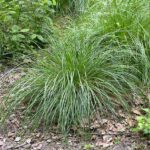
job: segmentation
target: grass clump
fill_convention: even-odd
[[[127,1],[121,0],[108,0],[104,1],[98,1],[93,4],[85,14],[86,15],[81,16],[81,19],[85,18],[83,25],[86,25],[87,29],[91,28],[95,31],[101,35],[106,34],[112,32],[117,39],[121,42],[129,42],[133,37],[135,38],[139,38],[144,42],[148,44],[149,44],[149,40],[148,40],[150,28],[149,25],[150,21],[149,10],[149,5],[148,0],[125,0]],[[79,22],[81,23],[79,26],[83,23]]]
[[[43,121],[47,126],[51,124],[57,124],[61,131],[68,131],[71,127],[75,125],[77,126],[83,123],[83,118],[87,118],[89,122],[93,114],[97,111],[104,115],[107,111],[115,114],[115,110],[120,106],[125,109],[127,109],[131,106],[133,101],[129,101],[129,95],[137,92],[141,82],[147,83],[149,80],[150,67],[149,48],[149,32],[146,21],[148,17],[147,13],[145,11],[147,7],[144,2],[138,0],[134,1],[136,5],[134,5],[133,1],[118,1],[112,0],[105,3],[96,1],[88,11],[81,15],[81,21],[79,20],[75,22],[75,27],[71,26],[71,28],[66,30],[64,36],[57,41],[53,43],[53,48],[51,52],[46,55],[43,59],[39,59],[37,65],[34,66],[25,77],[16,84],[10,93],[10,97],[6,102],[7,110],[9,110],[8,114],[22,103],[26,103],[26,108],[23,113],[27,114],[33,112],[32,116],[33,118],[32,123],[38,125]],[[98,8],[102,8],[99,13]],[[93,10],[89,13],[92,8]]]
[[[97,109],[102,115],[106,112],[110,112],[115,114],[115,110],[117,106],[121,106],[126,109],[128,108],[128,102],[123,97],[132,91],[133,92],[138,84],[138,78],[136,77],[138,70],[132,65],[128,64],[128,60],[132,59],[136,59],[133,52],[127,47],[123,48],[119,47],[113,48],[107,46],[102,48],[103,47],[98,47],[92,44],[89,45],[86,41],[75,39],[72,41],[70,36],[70,41],[67,40],[67,42],[56,46],[54,50],[47,56],[43,59],[39,60],[38,64],[31,69],[27,76],[17,83],[11,92],[12,98],[8,100],[6,105],[8,110],[11,112],[14,108],[16,108],[22,103],[26,103],[26,109],[24,113],[31,113],[34,109],[33,120],[33,124],[39,125],[42,121],[47,125],[56,123],[62,131],[68,130],[71,126],[76,125],[81,125],[83,118],[89,119],[94,113]]]
[[[105,35],[110,35],[106,37],[108,38],[103,39],[103,45],[111,44],[111,46],[122,45],[127,45],[131,47],[131,49],[137,53],[136,56],[142,55],[142,59],[138,59],[137,58],[138,62],[132,61],[129,62],[138,67],[142,73],[141,81],[142,80],[144,84],[148,84],[150,80],[149,76],[150,72],[150,65],[149,67],[150,61],[150,30],[149,26],[150,22],[149,7],[150,3],[146,0],[109,0],[105,1],[97,1],[90,6],[92,7],[89,7],[88,11],[83,14],[76,22],[75,25],[77,25],[80,30],[84,30],[85,36],[89,36],[87,37],[91,40],[88,40],[94,42],[97,44],[102,39],[101,37]]]

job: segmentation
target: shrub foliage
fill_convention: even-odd
[[[8,0],[10,1],[1,0],[0,3],[0,21],[1,19],[0,26],[0,58],[5,57],[9,57],[13,55],[18,55],[19,53],[26,54],[30,54],[32,51],[32,49],[38,49],[48,42],[46,37],[51,34],[52,30],[52,22],[51,17],[53,13],[53,9],[52,8],[53,4],[50,0],[49,2],[38,0],[31,0],[33,1],[28,0],[24,1],[25,0]]]

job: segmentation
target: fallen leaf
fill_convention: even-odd
[[[134,123],[133,119],[127,118],[125,120],[128,124],[130,127],[134,126],[135,122]]]
[[[43,146],[44,145],[40,144],[36,147],[37,150],[41,150]]]
[[[15,140],[15,142],[19,142],[21,139],[21,137],[16,137]]]
[[[106,119],[101,119],[101,122],[99,123],[104,124],[108,122],[108,120]]]
[[[103,138],[103,142],[108,143],[112,141],[113,140],[112,136],[108,135],[104,135]]]
[[[37,137],[39,138],[41,135],[41,133],[37,133],[36,136]]]
[[[2,141],[0,141],[0,147],[4,145],[4,142]]]
[[[119,110],[118,112],[121,117],[125,118],[127,116],[121,111],[123,110]]]
[[[98,121],[97,120],[95,121],[94,122],[90,128],[92,129],[96,129],[100,127],[100,125]]]
[[[15,135],[16,134],[12,132],[8,132],[8,137],[11,138],[9,137],[14,137]]]
[[[117,131],[118,131],[122,132],[126,130],[126,127],[125,129],[124,124],[118,123],[115,124],[115,125],[117,129]]]
[[[96,144],[96,146],[103,146],[101,147],[106,148],[114,144],[112,143],[114,142],[107,143],[100,141],[99,140]]]
[[[143,98],[138,97],[134,100],[136,105],[140,105],[144,103],[142,99]]]
[[[91,138],[91,140],[96,140],[97,136],[95,135],[94,134]]]
[[[29,144],[22,146],[26,149],[30,149],[31,145]]]
[[[53,140],[49,139],[48,138],[47,143],[51,143],[52,141]]]
[[[32,139],[30,138],[26,140],[26,143],[29,144],[31,143]]]
[[[137,109],[133,108],[132,111],[133,113],[137,115],[141,115],[141,112]]]

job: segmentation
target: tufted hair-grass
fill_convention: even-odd
[[[90,44],[84,40],[80,40],[75,38],[73,42],[71,36],[65,43],[63,40],[63,44],[59,41],[53,50],[42,59],[38,60],[37,65],[30,69],[29,73],[23,78],[15,84],[10,93],[10,97],[6,102],[6,108],[9,114],[23,103],[27,106],[24,112],[25,116],[32,113],[32,123],[38,126],[42,121],[47,126],[56,123],[61,131],[68,131],[73,125],[80,126],[85,118],[89,120],[96,110],[103,114],[107,112],[115,113],[116,108],[120,106],[127,110],[132,101],[127,101],[125,98],[129,93],[136,92],[139,81],[137,75],[139,72],[135,66],[130,65],[129,61],[137,59],[135,56],[133,51],[128,47],[114,47],[108,46],[98,47],[91,43]]]

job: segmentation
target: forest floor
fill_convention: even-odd
[[[135,126],[136,122],[136,117],[142,113],[140,108],[143,104],[141,98],[135,96],[135,106],[130,112],[123,111],[121,108],[117,111],[120,115],[119,119],[113,116],[105,117],[100,117],[97,113],[95,116],[90,126],[86,132],[80,129],[74,129],[71,133],[66,136],[57,132],[53,129],[44,131],[42,127],[36,130],[32,130],[29,125],[22,124],[20,120],[24,117],[20,115],[21,109],[20,107],[16,112],[11,114],[5,126],[0,126],[0,150],[42,150],[150,150],[150,140],[143,137],[139,134],[130,131]],[[14,84],[14,82],[26,74],[22,69],[19,68],[11,70],[7,69],[6,71],[0,73],[0,105],[4,105],[3,101],[8,92],[9,87]]]

